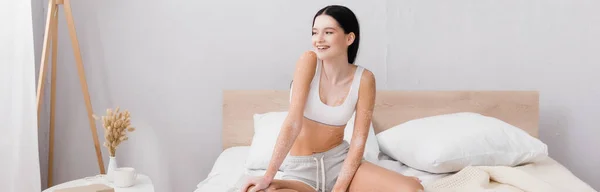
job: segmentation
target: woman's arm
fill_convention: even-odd
[[[344,162],[340,173],[333,189],[334,192],[345,192],[347,189],[356,171],[361,163],[368,134],[371,122],[374,106],[376,94],[376,84],[374,76],[372,72],[365,70],[361,79],[355,117],[354,129],[351,140],[348,155]]]
[[[317,58],[315,53],[311,51],[307,51],[301,56],[296,65],[293,81],[291,100],[288,114],[281,128],[269,165],[265,174],[265,179],[272,181],[279,168],[287,155],[302,128],[303,114],[308,93],[310,88],[310,84],[315,73]]]

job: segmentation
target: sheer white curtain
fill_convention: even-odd
[[[38,146],[37,115],[36,109],[35,62],[32,22],[31,0],[0,0],[0,191],[7,192],[41,192]]]

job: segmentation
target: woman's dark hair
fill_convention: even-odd
[[[322,15],[328,15],[334,18],[338,22],[340,26],[344,31],[345,34],[349,34],[351,32],[355,33],[355,38],[352,44],[348,48],[348,63],[354,63],[358,51],[360,38],[359,25],[358,21],[354,13],[348,8],[344,6],[338,5],[330,5],[323,8],[317,12],[313,19],[313,26],[317,16]]]

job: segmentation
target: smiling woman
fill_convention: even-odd
[[[251,177],[242,188],[242,191],[351,191],[397,191],[416,192],[424,189],[417,178],[405,176],[378,166],[363,160],[363,156],[374,108],[376,88],[375,77],[371,71],[355,63],[359,46],[360,36],[358,20],[353,12],[345,6],[332,5],[320,9],[313,18],[312,39],[313,51],[305,51],[296,64],[296,69],[290,90],[289,107],[287,117],[283,123],[265,175],[257,177]],[[351,139],[349,143],[344,140],[344,128],[354,113],[355,120]],[[283,174],[281,179],[274,179],[275,175],[281,167]]]
[[[312,40],[318,57],[323,60],[329,59],[333,56],[340,56],[347,55],[348,63],[354,64],[357,55],[360,41],[360,30],[358,21],[354,13],[346,7],[333,5],[324,8],[317,12],[317,13],[313,19]],[[334,48],[331,50],[328,48]]]

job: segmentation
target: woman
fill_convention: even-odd
[[[264,176],[250,178],[241,190],[255,192],[259,191],[298,192],[333,191],[337,192],[354,191],[360,192],[371,191],[392,191],[415,192],[424,189],[417,178],[405,176],[362,160],[365,145],[371,121],[375,98],[376,85],[373,73],[354,63],[358,51],[360,35],[358,22],[353,12],[346,7],[334,5],[323,8],[313,18],[312,43],[314,50],[304,53],[297,62],[290,92],[290,104],[288,115],[283,124],[268,168]],[[344,127],[355,112],[355,126],[350,143],[344,141]],[[275,180],[274,177],[281,165],[283,173],[281,180]]]

